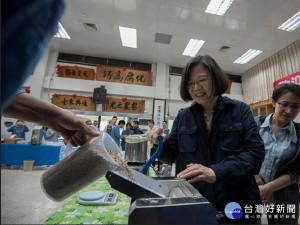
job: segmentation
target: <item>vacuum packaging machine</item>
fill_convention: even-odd
[[[135,170],[130,169],[130,176],[123,171],[115,171],[106,173],[106,177],[112,187],[117,190],[131,197],[132,198],[131,205],[129,209],[129,224],[217,224],[217,211],[193,186],[184,179],[170,178],[159,178],[157,179],[151,178]]]

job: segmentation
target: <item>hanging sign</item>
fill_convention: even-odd
[[[164,121],[165,117],[165,100],[161,100],[155,99],[154,101],[153,116],[155,124],[156,125],[160,127],[162,127],[162,122]]]
[[[145,109],[145,100],[129,99],[128,99],[125,97],[121,98],[107,97],[106,99],[106,103],[102,105],[102,111],[109,112],[117,112],[126,113],[143,114]]]
[[[97,104],[93,103],[93,99],[92,97],[78,96],[76,94],[72,95],[67,95],[56,94],[52,95],[52,104],[53,104],[61,108],[68,109],[73,109],[91,111],[96,111],[96,105]]]
[[[131,69],[124,68],[120,68],[105,66],[99,65],[97,66],[96,75],[96,80],[100,81],[113,82],[131,84],[139,85],[152,86],[152,72],[150,71],[143,71]]]
[[[57,65],[57,71],[58,77],[73,78],[77,79],[94,80],[94,76],[95,72],[94,69],[87,68],[75,66],[63,66]]]
[[[293,74],[280,79],[275,81],[273,84],[273,86],[274,88],[280,84],[283,83],[294,83],[300,85],[300,71],[297,72]]]

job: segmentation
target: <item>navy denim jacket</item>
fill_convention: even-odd
[[[216,183],[212,184],[202,181],[194,184],[198,191],[214,205],[218,211],[223,211],[226,205],[230,202],[236,202],[240,204],[243,210],[246,205],[250,205],[255,209],[255,204],[261,204],[260,193],[254,177],[259,171],[264,158],[264,144],[259,134],[257,125],[254,120],[249,106],[243,102],[220,96],[218,98],[217,105],[214,111],[213,116],[210,134],[208,134],[202,109],[198,103],[194,103],[189,107],[180,112],[175,119],[172,129],[167,140],[164,145],[160,160],[169,163],[176,161],[176,174],[184,170],[189,163],[198,163],[213,169],[217,179]]]

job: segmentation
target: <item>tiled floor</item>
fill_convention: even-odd
[[[2,166],[1,171],[1,224],[40,224],[49,217],[68,200],[68,199],[63,202],[55,202],[47,198],[43,192],[40,185],[40,176],[50,167],[39,167],[35,168],[32,172],[24,172],[20,169],[16,169],[4,168]]]

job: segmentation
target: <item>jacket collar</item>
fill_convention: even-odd
[[[234,100],[229,98],[225,96],[219,96],[217,100],[217,104],[215,110],[213,111],[222,111],[225,107],[227,105],[234,104]],[[197,108],[195,107],[200,107],[201,109],[200,104],[196,103],[198,102],[193,102],[191,106],[189,107],[192,109]]]

